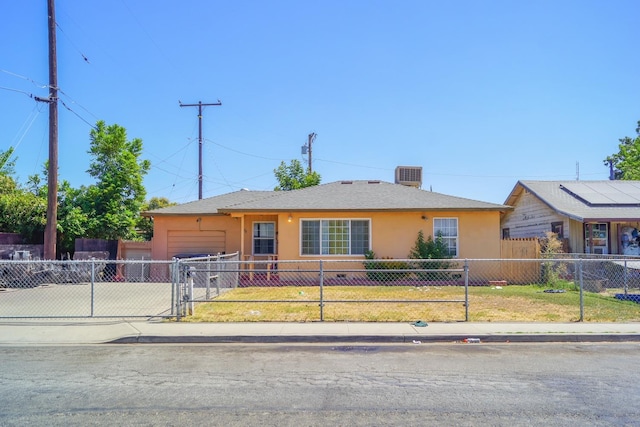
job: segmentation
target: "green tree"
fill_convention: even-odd
[[[10,193],[10,192],[14,191],[17,187],[16,183],[12,176],[15,173],[14,168],[15,164],[15,160],[10,160],[13,153],[13,147],[11,147],[5,151],[0,150],[0,194]]]
[[[17,186],[15,182],[11,176],[5,175],[0,174],[0,195],[10,193],[16,190]]]
[[[604,164],[613,168],[613,178],[619,180],[640,180],[640,122],[638,120],[636,130],[636,138],[627,137],[619,139],[619,152],[608,157],[604,160]]]
[[[68,181],[65,180],[59,183],[58,198],[58,203],[57,240],[58,248],[61,253],[72,253],[75,249],[75,240],[80,237],[84,237],[87,230],[89,219],[87,214],[82,207],[82,202],[86,188],[73,189]]]
[[[0,194],[0,231],[21,234],[24,239],[29,242],[41,242],[46,222],[46,200],[31,193],[18,188],[11,191],[5,192]]]
[[[61,254],[74,252],[75,246],[75,239],[79,237],[83,237],[86,231],[88,220],[88,216],[83,209],[84,193],[87,188],[73,189],[68,181],[64,180],[58,183],[57,236],[57,249]],[[29,176],[26,188],[24,191],[43,201],[46,207],[47,200],[48,162],[45,162],[42,169],[41,174],[36,174]]]
[[[143,179],[150,167],[150,161],[138,159],[142,153],[142,140],[138,138],[128,141],[125,129],[117,124],[108,126],[102,121],[98,121],[95,128],[90,133],[90,153],[93,159],[87,172],[97,180],[96,184],[87,188],[82,205],[84,212],[89,216],[86,232],[87,237],[115,240],[120,239],[139,239],[136,229],[138,218],[146,196],[146,191],[143,185]]]
[[[153,233],[153,219],[150,217],[145,217],[141,216],[138,218],[137,227],[138,231],[144,240],[151,240]],[[168,198],[162,197],[153,197],[143,204],[142,209],[143,212],[149,211],[166,207],[178,205],[174,202],[170,202]]]
[[[273,171],[279,184],[273,189],[277,191],[286,191],[304,188],[317,185],[321,182],[321,176],[316,172],[311,172],[308,168],[305,172],[299,160],[293,159],[288,166],[283,160],[278,168]]]

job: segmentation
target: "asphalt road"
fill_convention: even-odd
[[[125,425],[138,426],[179,425],[269,426],[470,425],[610,426],[639,425],[640,408],[637,403],[640,392],[640,345],[636,343],[608,344],[412,344],[382,346],[332,345],[121,345],[0,347],[0,426],[44,425]]]

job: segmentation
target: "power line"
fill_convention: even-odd
[[[69,41],[71,44],[82,57],[85,62],[89,64],[90,64],[89,60],[88,59],[73,42],[69,36],[65,33],[60,25],[56,22],[55,24],[58,29]]]
[[[28,81],[35,85],[36,87],[41,88],[49,88],[49,85],[40,83],[28,77],[20,75],[16,73],[7,70],[1,69],[0,68],[0,72],[4,72],[5,73]]]
[[[92,129],[96,129],[94,125],[90,123],[73,110],[69,107],[61,100],[59,98],[59,102],[69,111],[75,115],[84,122],[89,125]]]
[[[227,150],[233,152],[246,156],[266,160],[280,161],[283,159],[276,158],[272,158],[258,155],[244,152],[239,150],[237,150],[221,144],[209,139],[205,139],[204,142],[209,142],[217,146]]]

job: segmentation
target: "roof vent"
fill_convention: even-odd
[[[398,166],[395,170],[395,183],[398,184],[420,188],[422,184],[422,167],[416,166]]]

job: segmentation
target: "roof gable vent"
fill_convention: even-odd
[[[416,166],[398,166],[395,170],[395,183],[407,186],[413,186],[411,187],[421,188],[422,182],[422,167]]]

